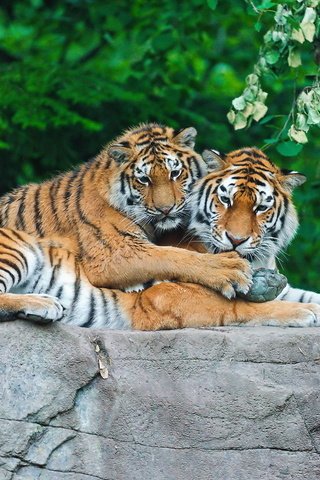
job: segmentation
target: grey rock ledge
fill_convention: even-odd
[[[240,480],[319,480],[320,473],[320,329],[312,328],[305,329],[260,327],[237,328],[195,329],[155,332],[129,332],[90,330],[60,325],[42,326],[18,321],[0,324],[0,480],[7,480]]]

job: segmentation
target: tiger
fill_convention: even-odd
[[[187,200],[193,184],[207,172],[206,163],[194,149],[197,131],[192,127],[177,130],[155,123],[150,123],[131,128],[109,143],[96,157],[74,169],[39,184],[31,184],[20,187],[0,199],[0,226],[17,232],[29,234],[36,239],[49,239],[60,244],[68,244],[68,249],[79,262],[86,278],[94,287],[101,288],[125,289],[137,284],[148,285],[148,282],[166,280],[199,284],[220,292],[228,298],[234,297],[236,293],[249,291],[251,281],[251,268],[248,261],[234,252],[222,253],[218,255],[204,254],[171,246],[157,246],[156,241],[161,232],[169,231],[183,226],[187,217]],[[0,247],[0,268],[3,293],[8,292],[7,275],[16,275],[10,271],[21,267],[14,263],[14,252],[8,253],[11,244],[8,238],[9,245],[4,239]],[[1,295],[0,304],[5,299]]]
[[[225,325],[320,326],[320,306],[310,303],[303,304],[292,302],[273,301],[262,303],[252,303],[239,298],[228,299],[220,293],[194,283],[174,282],[164,282],[156,283],[142,290],[128,292],[124,290],[94,287],[89,281],[81,264],[65,240],[59,241],[45,238],[40,239],[20,231],[0,228],[1,251],[0,256],[0,321],[20,319],[42,323],[59,322],[80,327],[154,331],[155,330],[194,327],[211,327]]]
[[[16,230],[0,229],[0,289],[1,295],[0,320],[11,320],[17,318],[42,322],[56,321],[81,327],[94,328],[152,330],[193,327],[208,327],[229,325],[320,326],[320,307],[314,303],[302,303],[300,297],[297,302],[275,300],[263,303],[253,303],[240,298],[228,299],[220,293],[198,284],[173,281],[151,283],[141,290],[128,292],[124,290],[96,287],[90,283],[81,263],[64,238],[60,241],[46,238],[38,238]],[[247,148],[222,156],[210,150],[203,155],[213,172],[196,182],[190,197],[190,223],[188,232],[181,230],[179,239],[177,232],[161,241],[175,243],[204,255],[208,252],[233,251],[250,261],[257,268],[262,265],[273,269],[278,252],[287,246],[296,231],[298,221],[291,197],[291,189],[303,182],[304,177],[296,172],[282,172],[259,150]],[[184,240],[185,235],[191,235],[191,241]]]
[[[306,176],[296,171],[282,170],[277,166],[259,149],[246,147],[224,155],[215,150],[205,150],[202,154],[211,172],[197,182],[192,192],[189,229],[203,244],[207,252],[218,253],[232,251],[238,252],[240,256],[250,261],[253,269],[265,268],[277,269],[276,259],[285,250],[295,236],[298,226],[298,218],[292,199],[292,190],[306,182]],[[320,294],[311,291],[307,291],[287,285],[278,297],[279,300],[320,304]]]

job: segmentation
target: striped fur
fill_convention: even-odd
[[[65,240],[56,240],[38,239],[22,232],[6,229],[0,229],[0,243],[5,246],[0,249],[0,320],[12,320],[16,318],[44,322],[57,321],[89,328],[132,329],[153,330],[168,328],[199,327],[229,324],[261,324],[301,326],[320,325],[320,307],[312,304],[301,306],[295,303],[274,301],[261,304],[252,304],[239,299],[228,300],[220,294],[195,284],[163,282],[139,292],[130,293],[119,290],[94,287],[88,280],[82,267],[73,252],[68,249]]]
[[[305,177],[297,172],[291,171],[283,171],[271,162],[263,152],[255,148],[244,148],[232,152],[225,156],[213,151],[205,151],[203,155],[212,172],[198,182],[194,190],[192,201],[192,219],[190,225],[190,230],[203,241],[208,251],[216,253],[230,251],[235,251],[251,262],[254,268],[264,267],[272,269],[276,268],[276,259],[286,248],[293,238],[298,227],[298,219],[291,195],[293,189],[305,181]],[[278,298],[290,301],[320,304],[320,294],[297,289],[287,286]]]

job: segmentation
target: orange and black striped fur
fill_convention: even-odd
[[[41,322],[58,321],[84,327],[119,329],[155,330],[169,328],[198,327],[235,324],[252,324],[306,326],[320,325],[320,307],[316,305],[277,301],[255,304],[239,299],[228,300],[220,294],[201,286],[190,283],[162,282],[139,292],[126,292],[119,290],[94,287],[88,280],[81,265],[66,243],[36,238],[19,231],[7,229],[0,229],[0,242],[7,246],[1,250],[0,261],[0,293],[0,320],[11,320],[17,318],[28,319]]]
[[[204,255],[172,247],[158,247],[153,243],[160,232],[176,228],[183,223],[186,212],[186,202],[193,183],[206,172],[206,166],[201,156],[193,150],[196,132],[192,127],[177,132],[171,128],[153,124],[146,124],[128,131],[106,147],[96,158],[79,168],[38,185],[31,184],[18,189],[0,199],[0,226],[23,231],[37,237],[67,238],[72,251],[79,260],[88,280],[96,287],[124,288],[156,280],[173,279],[184,282],[194,282],[221,291],[228,296],[234,295],[235,289],[246,292],[250,283],[249,264],[234,254]]]
[[[254,268],[264,267],[275,269],[277,256],[286,249],[293,238],[298,227],[298,219],[291,195],[294,188],[302,184],[306,180],[305,176],[295,171],[282,170],[269,160],[263,152],[255,148],[244,148],[232,152],[227,155],[221,155],[217,152],[208,150],[203,153],[203,157],[206,161],[211,172],[205,177],[198,181],[192,195],[191,221],[189,227],[189,231],[194,233],[204,244],[207,251],[217,253],[232,251],[238,252],[241,257],[248,259]],[[278,298],[288,301],[320,303],[320,294],[293,288],[288,285]]]
[[[40,239],[16,230],[0,229],[0,294],[0,319],[23,318],[44,321],[60,321],[86,327],[154,330],[164,328],[175,328],[238,324],[253,324],[307,326],[320,325],[320,307],[312,303],[304,303],[275,301],[257,304],[234,298],[229,300],[217,292],[193,283],[161,282],[139,292],[133,292],[95,287],[90,283],[83,267],[73,250],[73,241]],[[264,254],[269,268],[274,266],[270,259],[278,250],[269,250],[271,257],[265,254],[264,242],[271,240],[283,249],[296,227],[296,217],[290,194],[291,188],[302,181],[302,177],[295,173],[285,174],[268,162],[260,151],[246,149],[232,153],[223,159],[215,155],[205,154],[215,172],[200,180],[194,190],[190,232],[197,235],[204,245],[197,243],[196,239],[187,246],[201,251],[222,249],[229,260],[228,267],[233,263],[235,268],[239,269],[237,252],[255,262],[263,261],[260,255]],[[216,280],[221,282],[220,289],[225,291],[229,281],[229,296],[234,295],[234,286],[230,281],[230,270],[220,268]],[[203,258],[209,258],[208,254],[202,253]]]

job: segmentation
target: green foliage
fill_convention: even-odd
[[[225,152],[243,145],[269,146],[270,156],[286,168],[301,169],[311,180],[297,192],[296,202],[301,213],[302,223],[297,242],[291,248],[289,261],[285,262],[289,276],[295,284],[320,290],[318,257],[320,248],[319,191],[320,183],[317,151],[320,141],[313,129],[304,130],[311,120],[316,122],[312,97],[308,108],[302,107],[294,118],[299,130],[308,133],[309,143],[300,151],[292,140],[288,141],[289,122],[287,118],[292,106],[292,80],[295,79],[297,93],[307,93],[311,90],[302,90],[311,83],[306,75],[314,75],[315,65],[308,39],[303,44],[300,30],[295,25],[297,40],[291,40],[301,54],[302,66],[276,72],[279,50],[272,47],[268,53],[268,73],[250,75],[261,44],[261,36],[273,28],[275,11],[279,2],[256,2],[258,13],[244,1],[191,0],[183,3],[174,0],[148,1],[58,0],[54,2],[41,0],[2,0],[0,10],[0,152],[2,172],[0,179],[0,191],[4,192],[18,184],[40,180],[94,156],[103,145],[129,126],[148,121],[158,121],[177,127],[195,126],[199,132],[198,148],[211,147]],[[251,128],[234,131],[226,120],[226,113],[234,97],[242,97],[253,106],[248,116],[253,120]],[[239,98],[234,105],[235,115],[243,112]],[[287,50],[291,63],[297,62],[296,51]],[[266,96],[264,90],[268,92],[268,115],[263,118]],[[302,33],[312,38],[310,26]],[[246,92],[241,95],[246,77]]]
[[[252,9],[260,17],[255,27],[260,32],[262,25],[263,16],[272,13],[274,22],[272,26],[263,37],[263,44],[260,49],[258,61],[254,65],[254,73],[247,77],[247,87],[240,97],[235,98],[232,103],[232,108],[227,116],[230,123],[237,129],[249,127],[253,120],[259,121],[267,113],[266,99],[268,94],[263,92],[260,84],[264,76],[287,76],[292,80],[294,98],[292,107],[285,122],[285,126],[291,121],[290,129],[285,129],[285,134],[293,141],[303,145],[308,142],[307,133],[312,125],[320,126],[320,84],[317,71],[320,64],[319,41],[316,36],[320,34],[320,17],[317,7],[319,6],[320,0],[291,0],[285,3],[278,3],[270,1],[255,2],[247,0]],[[305,42],[314,44],[315,54],[314,79],[311,85],[305,86],[299,96],[295,98],[296,83],[300,72],[300,83],[306,81],[304,69],[302,62],[302,46]],[[284,155],[289,155],[288,144],[292,156],[302,151],[297,147],[295,148],[288,142],[279,146],[278,151]],[[275,135],[267,144],[281,142],[280,135]],[[309,67],[311,49],[309,47],[309,55],[304,60],[305,64]]]

